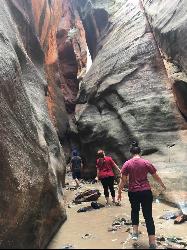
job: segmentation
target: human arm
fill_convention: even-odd
[[[147,165],[148,167],[148,171],[152,176],[155,181],[159,184],[160,184],[163,189],[166,190],[166,187],[157,173],[157,170],[149,161]]]
[[[119,171],[120,172],[121,171],[119,167],[118,167],[114,161],[113,162],[113,167]]]
[[[161,185],[164,190],[166,190],[166,187],[157,173],[154,173],[152,176],[155,181]]]
[[[97,175],[95,179],[97,182],[99,179],[99,169],[97,169]]]
[[[72,173],[72,159],[70,162],[70,170]]]
[[[82,158],[81,160],[81,171],[83,171],[84,164],[83,163]]]
[[[118,188],[118,199],[117,197],[118,201],[122,201],[121,200],[122,196],[121,198],[122,191],[125,185],[127,185],[128,181],[128,176],[126,175],[121,174],[121,177],[120,182]]]

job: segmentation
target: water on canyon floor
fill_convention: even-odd
[[[113,205],[96,210],[89,211],[82,213],[77,213],[77,210],[82,207],[89,206],[90,202],[77,205],[72,205],[72,201],[76,193],[91,188],[91,189],[96,188],[100,190],[102,194],[98,201],[105,205],[105,201],[101,184],[97,183],[98,184],[83,184],[82,188],[78,190],[65,190],[65,200],[68,219],[62,226],[49,245],[47,249],[60,249],[67,248],[71,246],[76,249],[132,249],[136,248],[143,249],[148,249],[148,239],[143,217],[142,213],[140,213],[140,227],[141,235],[136,245],[134,245],[126,226],[118,229],[117,231],[108,232],[108,228],[112,226],[113,221],[117,218],[121,217],[130,219],[130,205],[128,199],[127,193],[124,192],[121,206],[115,206]],[[172,207],[166,204],[161,203],[156,200],[153,206],[153,211],[156,227],[156,232],[157,236],[172,237],[180,237],[187,241],[186,229],[187,227],[187,222],[179,225],[175,225],[173,220],[167,220],[159,219],[162,215],[168,212],[174,212],[178,211],[178,208]],[[68,177],[67,182],[73,184],[72,178]]]

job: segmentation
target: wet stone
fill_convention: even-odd
[[[164,220],[174,219],[183,214],[182,213],[181,211],[176,211],[178,212],[168,212],[160,217],[159,219],[166,219]]]
[[[157,242],[158,245],[165,249],[185,249],[186,245],[187,247],[187,242],[184,240],[182,238],[173,236],[174,237],[168,237],[160,236],[156,238]]]
[[[59,249],[74,249],[73,245],[69,244],[63,246]]]
[[[115,227],[109,227],[108,230],[108,232],[117,231],[119,229]]]
[[[75,202],[79,201],[83,202],[92,201],[97,201],[98,199],[101,195],[102,194],[98,191],[100,190],[94,189],[93,190],[91,189],[89,190],[85,190],[87,191],[82,192],[77,195],[76,196],[74,200]]]
[[[187,215],[185,215],[183,214],[179,216],[175,219],[174,224],[179,224],[183,223],[187,221]]]
[[[83,238],[81,239],[88,239],[93,238],[93,235],[88,233],[87,233],[81,237]]]

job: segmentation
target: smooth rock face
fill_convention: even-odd
[[[147,14],[148,18],[157,40],[159,46],[165,60],[165,64],[171,81],[177,104],[180,110],[187,120],[187,74],[187,23],[187,2],[184,0],[181,1],[179,0],[170,1],[168,0],[160,2],[159,0],[155,0],[151,1],[144,0],[144,7]]]
[[[60,85],[62,92],[64,95],[65,103],[68,114],[74,114],[75,110],[76,99],[79,88],[79,82],[86,73],[87,53],[87,46],[86,42],[85,33],[82,22],[81,22],[79,14],[74,6],[71,1],[67,0],[62,0],[62,15],[60,23],[58,27],[57,38],[58,53],[59,57],[59,61]]]
[[[76,110],[76,116],[78,128],[82,142],[82,153],[86,156],[88,168],[85,172],[86,175],[94,175],[95,171],[95,159],[96,151],[101,147],[117,161],[120,167],[124,161],[130,157],[129,148],[132,140],[138,140],[143,150],[143,155],[149,159],[157,166],[161,169],[185,165],[187,158],[186,152],[187,146],[187,126],[186,122],[178,110],[171,87],[171,83],[168,77],[166,69],[156,42],[146,17],[143,7],[139,3],[139,1],[122,0],[120,1],[105,1],[78,1],[77,4],[83,23],[87,32],[87,42],[92,53],[93,63],[89,71],[81,83]],[[104,27],[95,19],[95,13],[99,11],[109,15]],[[94,48],[91,44],[95,44]]]
[[[170,85],[174,95],[178,108],[186,120],[187,118],[187,53],[187,49],[186,45],[187,39],[187,18],[186,14],[187,10],[187,3],[185,0],[163,1],[154,0],[150,1],[144,0],[143,3],[144,9],[152,30],[153,31],[158,45],[161,52],[170,82]],[[168,148],[168,156],[169,166],[168,164],[160,169],[161,174],[169,189],[165,195],[165,199],[171,202],[179,204],[178,205],[180,209],[180,202],[187,202],[187,184],[186,180],[187,176],[187,165],[184,156],[186,150],[185,146],[180,148],[179,146],[175,145],[174,147]],[[186,144],[187,137],[186,130],[181,130],[179,133],[179,139]],[[181,159],[178,163],[172,153],[178,146],[177,154]]]
[[[64,182],[65,169],[64,156],[55,130],[50,121],[47,109],[45,94],[47,83],[45,80],[43,67],[44,59],[44,55],[34,27],[34,19],[32,15],[32,8],[31,1],[9,0],[10,1],[0,0],[0,107],[0,167],[1,171],[0,186],[0,248],[11,248],[23,249],[44,248],[47,244],[57,229],[66,218],[62,200],[62,186]]]
[[[51,121],[55,127],[60,141],[64,148],[65,152],[65,156],[67,156],[69,152],[69,133],[70,129],[69,122],[64,101],[64,97],[61,88],[61,81],[65,82],[63,75],[60,75],[60,67],[58,58],[57,39],[56,39],[58,27],[61,19],[62,13],[62,0],[44,1],[32,0],[32,5],[34,17],[34,22],[41,46],[44,52],[45,58],[45,69],[47,81],[47,86],[45,90],[46,97]]]

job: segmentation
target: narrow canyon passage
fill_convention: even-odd
[[[154,217],[156,221],[157,236],[163,235],[159,244],[174,244],[178,240],[174,237],[181,237],[184,242],[179,246],[186,249],[186,222],[180,225],[174,225],[173,220],[159,220],[160,216],[169,211],[182,211],[182,216],[187,216],[187,59],[187,0],[25,0],[0,0],[0,172],[0,249],[31,249],[62,248],[69,244],[76,248],[133,248],[130,236],[131,228],[121,224],[117,230],[107,231],[117,216],[130,218],[130,208],[126,193],[121,207],[109,206],[83,213],[76,213],[84,204],[72,204],[75,194],[88,188],[98,188],[102,194],[98,201],[105,205],[101,184],[90,184],[87,180],[92,180],[97,176],[96,159],[98,150],[102,149],[121,168],[132,156],[130,149],[134,140],[141,148],[141,156],[155,165],[166,187],[162,197],[163,203],[154,203]],[[82,159],[83,168],[81,173],[83,181],[80,189],[75,190],[74,185],[68,171],[74,149]],[[142,233],[138,247],[148,247],[145,225],[142,221],[141,228]],[[116,168],[113,173],[119,181],[119,172]]]

